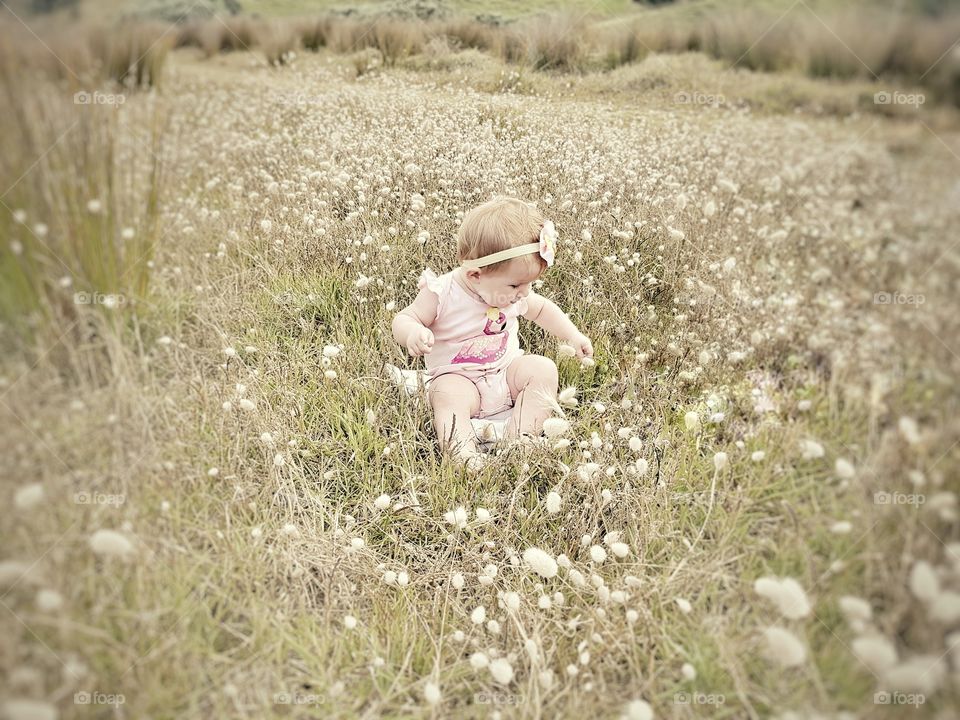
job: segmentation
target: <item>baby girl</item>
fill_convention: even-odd
[[[393,336],[413,357],[424,355],[427,369],[425,382],[441,447],[466,461],[479,459],[471,419],[488,417],[514,407],[504,431],[504,438],[530,441],[541,434],[543,421],[549,417],[558,392],[557,365],[548,357],[523,353],[518,340],[518,316],[523,316],[574,347],[578,357],[593,356],[592,344],[552,301],[532,291],[532,285],[554,261],[556,228],[533,206],[515,198],[497,198],[467,212],[459,229],[457,255],[461,266],[440,276],[425,268],[418,282],[419,293],[413,302],[396,315],[392,324]]]

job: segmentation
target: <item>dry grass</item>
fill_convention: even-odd
[[[534,70],[556,70],[575,71],[581,69],[586,57],[585,37],[588,25],[583,18],[570,15],[552,15],[546,18],[537,18],[526,21],[527,25],[522,32],[528,43],[528,61]]]
[[[313,52],[325,47],[336,53],[353,54],[373,46],[388,67],[420,53],[433,38],[446,38],[453,51],[476,49],[487,51],[506,62],[544,71],[578,72],[613,68],[642,60],[647,54],[701,52],[737,67],[758,71],[801,73],[814,77],[873,80],[926,87],[932,100],[958,104],[960,57],[950,50],[960,33],[960,15],[949,14],[937,19],[882,10],[843,9],[817,14],[802,6],[781,17],[759,7],[750,9],[716,10],[694,15],[660,15],[649,13],[627,23],[595,22],[593,18],[563,14],[544,15],[498,26],[466,18],[419,20],[388,14],[343,17],[331,15],[294,19],[215,18],[185,25],[174,32],[177,46],[196,46],[206,54],[246,49],[262,51],[271,65],[284,64],[299,47]],[[86,44],[114,77],[129,77],[128,67],[162,30],[152,25],[143,28],[93,33],[90,44],[75,38],[57,38],[65,54],[84,52]],[[160,63],[171,43],[164,41],[133,72],[149,77],[149,64]],[[431,67],[435,67],[437,44],[433,45]]]
[[[370,31],[373,47],[379,50],[386,65],[391,66],[395,65],[397,61],[412,54],[417,54],[422,51],[425,40],[425,33],[422,23],[415,21],[377,21]]]
[[[725,91],[775,79],[731,72],[701,56],[654,56],[600,75],[523,74],[528,93],[484,93],[450,81],[456,68],[424,76],[395,66],[350,81],[340,64],[310,53],[279,71],[229,54],[215,65],[179,50],[167,58],[178,80],[156,93],[132,93],[120,108],[71,104],[59,83],[19,73],[1,75],[8,113],[1,117],[0,246],[0,443],[7,470],[0,491],[9,511],[0,516],[0,697],[46,703],[67,719],[97,712],[135,717],[558,717],[630,717],[628,703],[643,698],[662,717],[788,717],[787,710],[876,715],[875,691],[923,694],[916,717],[951,717],[958,710],[955,596],[959,591],[957,361],[955,161],[926,127],[902,119],[763,116],[736,106],[677,105],[670,94],[692,82]],[[558,260],[537,291],[557,302],[594,341],[597,365],[582,368],[532,323],[520,328],[525,349],[554,358],[579,404],[565,406],[569,444],[503,452],[475,479],[438,453],[427,408],[384,379],[383,362],[409,363],[390,336],[391,316],[412,299],[421,269],[449,270],[458,213],[504,190],[537,201],[561,232]],[[789,619],[753,590],[756,579],[769,575],[795,577],[811,600],[811,611]],[[806,646],[806,660],[785,670],[766,658],[762,630],[785,626]],[[76,290],[110,293],[129,270],[145,282],[120,309],[73,302]],[[854,641],[876,634],[897,650],[894,666],[874,667],[875,653],[856,658]],[[539,578],[520,559],[534,545],[561,559],[556,577]],[[528,73],[471,50],[478,72]],[[78,692],[124,697],[122,707],[85,705]],[[514,677],[499,683],[482,660],[507,660]],[[129,224],[153,262],[142,262],[120,230]],[[926,503],[883,503],[874,493],[921,495]],[[603,94],[560,92],[570,83],[606,84]],[[801,87],[817,102],[838,89],[809,81]],[[863,599],[870,618],[841,609],[846,595]],[[275,94],[304,95],[307,86],[318,102],[278,104]],[[104,528],[122,536],[106,549],[89,543]],[[883,292],[914,298],[911,304],[877,302]],[[177,134],[160,145],[165,112]],[[356,53],[380,54],[355,34]],[[428,682],[440,688],[436,706],[426,702]],[[563,498],[556,513],[546,506],[551,491]]]
[[[333,26],[333,22],[331,18],[327,17],[303,20],[300,25],[300,35],[302,46],[307,50],[315,52],[327,46],[329,37]]]
[[[78,90],[74,95],[44,83],[31,83],[22,73],[3,74],[4,99],[8,108],[3,143],[5,190],[3,197],[5,235],[12,245],[3,249],[9,262],[4,264],[5,283],[0,298],[7,319],[17,323],[32,316],[15,310],[22,307],[43,315],[48,322],[68,324],[77,321],[82,308],[75,302],[63,302],[66,291],[86,296],[80,305],[101,303],[124,305],[135,303],[146,295],[159,227],[159,196],[162,184],[163,121],[160,115],[145,108],[125,109],[133,97],[122,85],[112,92]],[[139,77],[132,61],[127,85],[156,83],[156,67],[148,64]],[[138,41],[123,46],[124,53]]]

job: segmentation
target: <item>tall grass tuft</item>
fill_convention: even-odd
[[[316,52],[328,45],[328,41],[333,25],[333,20],[329,17],[325,16],[320,18],[301,21],[298,25],[298,30],[302,46],[309,51]]]
[[[528,55],[528,42],[524,33],[515,26],[511,25],[499,28],[494,38],[493,48],[496,55],[505,62],[515,64],[526,62]]]
[[[351,54],[373,45],[373,38],[371,34],[377,21],[368,19],[363,20],[345,19],[334,24],[328,37],[328,45],[333,52]]]
[[[578,70],[582,68],[586,55],[585,38],[586,26],[582,18],[578,18],[568,15],[555,15],[542,20],[538,19],[529,21],[526,34],[529,42],[529,62],[535,70]]]
[[[480,50],[489,50],[493,48],[495,43],[494,36],[497,31],[489,25],[478,21],[464,18],[458,18],[441,22],[436,28],[436,32],[449,38],[460,49],[472,48]]]
[[[99,60],[106,77],[126,87],[152,87],[160,84],[162,70],[169,52],[176,43],[176,37],[171,27],[161,23],[125,22],[114,28],[96,28],[90,34],[90,45],[94,54]]]
[[[380,51],[384,62],[387,66],[394,66],[398,60],[410,55],[421,52],[426,41],[422,24],[416,21],[398,20],[380,18],[374,24],[370,32],[373,46]]]
[[[68,324],[91,312],[116,318],[147,294],[159,229],[160,199],[163,183],[163,129],[160,116],[149,101],[135,108],[117,102],[123,95],[109,95],[115,102],[82,102],[55,84],[30,82],[23,74],[12,75],[6,65],[0,71],[4,104],[10,109],[0,121],[3,162],[0,166],[0,233],[10,240],[0,248],[2,283],[0,291],[0,317],[9,326],[30,334],[46,321],[48,325]]]
[[[591,41],[593,45],[600,48],[603,54],[605,66],[610,69],[641,60],[649,53],[649,48],[641,39],[637,23],[631,23],[626,25],[619,25],[615,28],[594,34]]]
[[[258,38],[256,21],[245,17],[231,17],[223,20],[211,20],[211,24],[215,23],[221,29],[220,36],[220,47],[223,52],[249,50],[257,46]]]
[[[269,65],[278,66],[288,64],[297,45],[298,37],[292,25],[279,21],[268,21],[257,27],[255,35],[257,44],[262,50]]]

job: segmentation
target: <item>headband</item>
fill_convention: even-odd
[[[541,229],[538,242],[521,245],[478,258],[464,261],[461,266],[468,269],[478,268],[504,260],[536,252],[547,262],[548,267],[553,265],[558,236],[554,225],[551,220],[546,220]]]

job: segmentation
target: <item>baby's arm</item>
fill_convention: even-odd
[[[569,342],[574,346],[578,357],[591,357],[593,353],[592,344],[588,337],[581,333],[576,326],[554,302],[535,293],[530,293],[527,298],[528,310],[523,316],[535,323],[554,336]]]
[[[415,357],[429,353],[434,343],[434,337],[429,328],[436,318],[438,306],[438,299],[435,293],[424,287],[412,303],[398,313],[394,318],[392,324],[392,330],[395,340],[406,348],[411,355]]]

